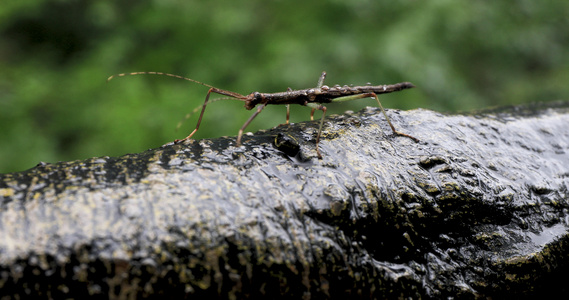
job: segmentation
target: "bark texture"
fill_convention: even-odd
[[[566,292],[569,267],[569,102],[556,102],[468,114],[446,115],[427,110],[387,111],[397,129],[420,139],[420,143],[393,134],[377,108],[327,118],[321,143],[322,160],[317,160],[314,145],[318,121],[285,126],[244,136],[244,146],[237,148],[233,137],[193,141],[178,145],[170,144],[141,153],[52,164],[42,163],[27,171],[0,175],[0,295],[5,299],[35,296],[54,299],[92,297],[120,299],[204,296],[215,298],[377,298],[410,297],[417,298],[535,296]]]

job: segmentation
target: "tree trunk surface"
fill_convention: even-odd
[[[85,297],[118,299],[203,297],[237,299],[248,298],[414,298],[536,297],[566,293],[569,276],[569,102],[553,102],[465,114],[443,114],[426,110],[401,111],[387,110],[395,128],[420,140],[394,135],[379,110],[371,107],[359,112],[327,117],[320,144],[323,160],[316,159],[315,142],[319,121],[298,123],[243,136],[243,146],[236,148],[234,136],[172,144],[140,153],[51,164],[43,163],[27,171],[0,175],[0,295],[2,299],[36,297],[59,299]]]

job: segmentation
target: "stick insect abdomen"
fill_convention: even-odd
[[[325,90],[325,96],[335,98],[352,95],[356,95],[366,93],[373,93],[378,94],[389,93],[411,88],[415,87],[412,83],[408,82],[403,82],[401,83],[393,84],[389,85],[367,86],[336,86],[330,87]]]

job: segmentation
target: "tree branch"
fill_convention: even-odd
[[[451,296],[500,297],[507,295],[528,296],[567,289],[555,276],[568,272],[569,239],[567,235],[569,166],[569,102],[560,102],[490,111],[469,115],[445,115],[427,110],[387,111],[397,129],[420,139],[420,143],[393,134],[377,108],[327,118],[320,146],[323,159],[318,161],[314,145],[317,121],[284,126],[243,137],[244,146],[235,148],[235,137],[193,141],[178,145],[172,143],[142,153],[51,164],[42,163],[24,172],[0,175],[0,285],[3,294],[22,297],[30,295],[58,298],[97,296],[124,298],[202,296],[233,298],[257,297],[326,298],[447,297]]]

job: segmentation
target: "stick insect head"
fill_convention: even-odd
[[[245,101],[245,107],[247,110],[251,110],[252,109],[257,105],[264,102],[266,100],[262,93],[256,92],[255,92],[246,96]]]

